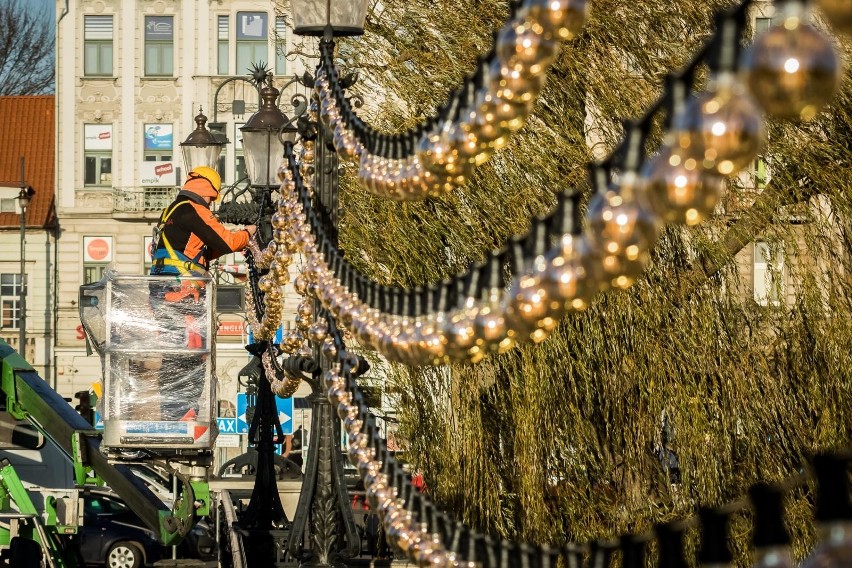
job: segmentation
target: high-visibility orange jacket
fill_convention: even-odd
[[[173,203],[163,211],[160,221],[160,232],[157,247],[152,253],[152,274],[188,274],[206,271],[210,261],[229,253],[243,250],[247,244],[250,236],[247,230],[232,231],[223,226],[213,215],[205,201],[192,191],[191,184],[198,182],[209,183],[204,180],[192,180],[186,184]]]

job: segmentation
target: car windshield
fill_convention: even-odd
[[[85,509],[87,513],[98,515],[107,514],[115,515],[128,511],[128,508],[123,504],[111,499],[102,496],[94,495],[86,496],[85,503]]]

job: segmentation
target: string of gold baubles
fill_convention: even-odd
[[[569,543],[556,548],[547,545],[535,546],[491,539],[452,521],[412,486],[409,478],[401,473],[393,456],[386,451],[387,443],[378,433],[374,418],[365,404],[353,375],[358,361],[348,353],[333,320],[329,319],[329,337],[333,337],[337,356],[332,358],[331,368],[323,374],[329,400],[336,408],[347,435],[349,460],[364,480],[366,495],[371,508],[379,514],[388,543],[421,566],[501,568],[507,566],[538,566],[542,568],[556,568],[561,557],[569,566],[579,565],[583,554],[592,556],[591,565],[607,567],[610,554],[619,549],[623,552],[622,567],[641,568],[645,566],[646,544],[655,538],[659,544],[659,567],[664,568],[686,567],[684,534],[688,527],[701,526],[698,560],[701,566],[734,567],[734,557],[728,544],[729,518],[747,509],[753,510],[754,568],[794,568],[790,535],[784,523],[784,496],[807,482],[808,474],[798,474],[776,485],[760,483],[751,487],[748,497],[714,508],[703,508],[697,516],[656,525],[654,533],[626,534],[617,539],[600,540],[584,545]],[[822,454],[814,457],[812,464],[817,484],[815,517],[823,539],[802,566],[809,568],[836,568],[849,566],[852,561],[852,503],[849,499],[847,469],[850,460],[846,454]],[[475,543],[483,541],[486,549],[484,556]],[[453,543],[449,552],[445,543]],[[417,508],[420,522],[414,516]]]
[[[322,55],[315,83],[319,101],[320,118],[333,134],[335,148],[343,159],[359,161],[358,181],[370,192],[383,197],[400,200],[418,200],[446,193],[465,183],[475,168],[487,161],[493,153],[506,145],[511,134],[524,126],[533,109],[545,82],[546,72],[559,55],[560,42],[576,38],[586,20],[589,8],[585,0],[525,0],[513,17],[509,19],[498,34],[493,57],[482,64],[448,106],[448,116],[415,139],[406,142],[405,137],[375,139],[372,131],[352,127],[356,118],[344,96],[332,58],[333,44],[326,42],[321,43]]]
[[[764,34],[745,55],[743,72],[737,76],[731,63],[722,63],[712,76],[707,91],[693,98],[676,118],[660,153],[641,167],[641,131],[635,128],[627,133],[627,156],[617,183],[600,174],[595,181],[597,191],[589,203],[583,235],[563,234],[558,245],[534,260],[512,282],[507,293],[500,284],[486,286],[481,295],[469,295],[458,308],[416,317],[384,313],[371,307],[338,279],[317,247],[297,194],[295,168],[311,170],[305,163],[283,171],[279,217],[272,220],[277,231],[291,231],[290,238],[307,257],[306,271],[321,303],[363,344],[393,360],[411,364],[443,364],[451,360],[477,362],[490,352],[502,353],[522,342],[540,342],[548,336],[565,312],[584,309],[594,294],[608,287],[629,288],[641,273],[663,222],[697,223],[711,213],[718,197],[718,179],[737,172],[755,158],[763,141],[763,124],[758,103],[776,106],[785,101],[785,114],[808,118],[827,101],[839,83],[839,64],[830,42],[804,21],[803,5],[791,1],[780,7],[778,23]],[[768,88],[753,77],[774,78],[775,84]],[[798,32],[808,39],[804,53],[795,37]],[[756,103],[742,85],[746,83],[759,98]],[[761,55],[764,47],[774,54],[770,59]],[[818,43],[820,58],[810,56]],[[791,58],[800,64],[792,70]]]
[[[700,198],[696,206],[686,207],[676,199],[686,187],[686,193],[700,193],[689,185],[709,176],[732,175],[748,149],[755,155],[760,146],[762,123],[744,120],[732,126],[719,117],[736,116],[734,100],[744,95],[735,78],[717,76],[705,103],[690,102],[689,108],[708,126],[709,134],[692,135],[687,127],[673,128],[659,159],[672,167],[694,162],[687,175],[669,177],[660,203],[650,207],[647,177],[636,168],[641,133],[635,128],[628,133],[626,166],[618,184],[607,184],[608,176],[596,175],[598,205],[590,206],[584,235],[565,234],[559,245],[534,261],[532,270],[515,278],[509,294],[501,300],[502,287],[489,286],[486,300],[468,298],[461,309],[413,319],[381,313],[360,301],[334,274],[316,244],[298,194],[303,174],[311,171],[312,154],[303,148],[301,164],[297,165],[288,147],[288,167],[278,171],[282,181],[278,210],[273,219],[275,247],[258,255],[273,259],[281,243],[289,243],[308,258],[297,289],[314,296],[363,343],[374,346],[390,358],[408,362],[422,358],[437,364],[452,359],[475,360],[480,353],[508,348],[519,340],[542,341],[559,313],[569,309],[581,309],[594,292],[606,285],[626,287],[633,283],[633,269],[641,268],[655,237],[653,213],[670,222],[696,223],[713,208],[706,197]],[[369,504],[380,514],[390,542],[422,566],[476,566],[473,562],[463,562],[445,548],[440,535],[430,530],[428,524],[416,522],[371,444],[360,411],[343,377],[348,371],[339,362],[323,375],[331,404],[335,404],[348,434],[350,460],[364,477]],[[824,93],[818,93],[799,83],[788,81],[782,85],[783,97],[771,90],[761,101],[787,101],[786,111],[807,119],[827,100]],[[835,65],[829,86],[837,84],[837,57],[808,62],[796,69],[806,78]],[[787,32],[802,29],[801,12],[787,5],[780,23]],[[746,75],[773,69],[752,53],[753,67]],[[814,554],[821,563],[833,540]],[[277,281],[269,278],[269,284],[258,285],[266,293]],[[327,343],[326,329],[313,338]],[[790,74],[790,56],[780,67]],[[664,218],[665,206],[678,212]],[[739,134],[725,138],[722,134],[732,131]],[[735,136],[746,142],[730,144]],[[776,549],[768,560],[778,561]],[[691,125],[685,117],[676,124]],[[776,77],[786,77],[775,67]],[[276,299],[267,295],[264,304]]]
[[[495,151],[505,146],[511,133],[523,127],[533,108],[543,85],[547,70],[559,54],[559,40],[575,38],[585,21],[588,9],[586,2],[569,0],[546,2],[525,2],[499,33],[492,62],[478,69],[477,81],[470,79],[448,108],[449,114],[414,141],[376,134],[355,116],[344,95],[333,60],[333,44],[325,42],[315,85],[319,98],[320,117],[333,134],[334,145],[342,158],[359,161],[358,180],[369,192],[391,199],[410,200],[438,196],[465,183],[474,168],[486,162]],[[756,41],[760,47],[750,52],[760,56],[747,62],[751,69],[749,86],[767,112],[779,117],[810,120],[821,106],[812,97],[819,92],[830,95],[832,90],[821,90],[820,82],[832,80],[832,72],[820,77],[821,67],[832,47],[823,35],[805,21],[806,2],[786,2],[782,8],[785,25],[765,33]],[[811,98],[787,99],[785,89],[768,90],[767,82],[788,75],[787,80],[796,81],[806,73],[798,73],[797,63],[811,70]],[[725,72],[718,75],[708,90],[708,97],[736,96],[743,85]],[[843,1],[819,1],[826,16],[840,32],[848,33],[849,24],[843,20],[844,13]],[[669,161],[693,175],[679,158],[689,156],[668,155],[659,157],[659,165]],[[735,161],[718,160],[718,168],[724,176],[734,173]],[[708,194],[721,192],[721,178],[704,180]]]

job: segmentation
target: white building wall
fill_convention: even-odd
[[[57,212],[62,230],[58,245],[59,262],[55,378],[60,394],[70,398],[76,391],[88,389],[102,375],[98,356],[86,354],[86,344],[80,330],[77,300],[79,286],[83,283],[83,239],[87,236],[112,237],[113,267],[123,273],[142,273],[144,264],[143,243],[157,221],[160,211],[121,212],[116,194],[145,192],[138,182],[143,155],[143,124],[173,124],[173,162],[185,174],[179,144],[196,127],[193,119],[201,106],[211,122],[214,116],[213,97],[217,87],[230,75],[217,75],[217,15],[230,16],[229,65],[230,74],[245,76],[245,70],[236,70],[236,13],[243,10],[268,13],[269,37],[268,54],[263,60],[275,71],[275,10],[272,2],[242,0],[210,2],[171,0],[144,1],[100,0],[92,1],[68,0],[68,13],[62,17],[66,0],[57,0]],[[172,77],[144,77],[144,19],[145,15],[174,15],[174,72]],[[113,129],[112,184],[108,187],[88,187],[84,185],[83,124],[111,124]],[[113,77],[84,77],[84,15],[113,15]],[[257,106],[253,89],[239,82],[222,90],[217,121],[227,123],[226,133],[231,142],[225,149],[225,181],[234,180],[235,148],[235,124],[244,123]],[[220,337],[216,368],[221,381],[220,398],[234,400],[238,372],[249,361],[241,338]],[[230,114],[231,98],[245,98],[247,114],[235,117]],[[292,90],[282,98],[281,110],[290,115],[289,100]],[[291,74],[305,71],[298,61],[287,70]],[[293,318],[291,301],[285,311],[285,318]],[[282,85],[286,79],[278,77],[275,84]]]

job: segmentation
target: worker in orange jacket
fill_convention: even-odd
[[[200,165],[192,170],[177,197],[162,213],[154,235],[151,275],[207,276],[210,261],[229,253],[243,250],[256,230],[255,224],[238,230],[229,230],[214,217],[210,209],[211,204],[220,199],[221,179],[215,169]],[[204,357],[185,356],[177,360],[166,357],[159,376],[163,420],[191,420],[195,414],[192,402],[200,397],[204,383],[190,370],[203,364]],[[201,323],[205,315],[201,309],[203,288],[191,279],[183,278],[178,286],[173,279],[151,284],[151,302],[155,317],[164,303],[178,306],[180,312],[184,314],[183,329],[177,329],[181,324],[172,324],[175,333],[182,333],[187,349],[204,349],[205,339]]]
[[[215,218],[210,210],[211,202],[220,200],[221,178],[215,170],[206,166],[200,166],[193,169],[175,200],[163,211],[156,231],[151,274],[206,275],[210,261],[229,253],[243,250],[256,230],[256,225],[249,225],[241,230],[228,230]]]

